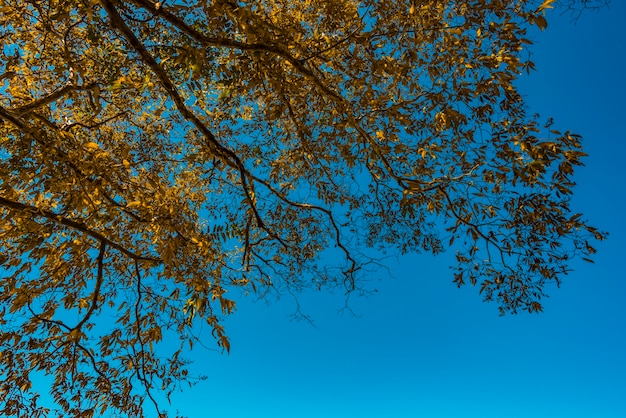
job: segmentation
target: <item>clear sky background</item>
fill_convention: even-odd
[[[238,311],[225,321],[232,345],[231,355],[203,349],[194,350],[195,371],[209,378],[173,398],[170,411],[192,417],[283,418],[334,417],[531,418],[626,418],[626,181],[625,168],[626,154],[626,33],[623,28],[626,17],[626,1],[613,0],[611,8],[583,14],[575,24],[568,15],[549,12],[549,27],[545,32],[533,31],[533,55],[537,71],[519,83],[532,111],[555,118],[555,129],[571,130],[585,137],[586,166],[578,169],[573,208],[600,229],[611,232],[608,241],[599,244],[595,265],[579,261],[560,289],[551,289],[542,314],[498,315],[496,304],[483,304],[476,287],[456,288],[452,281],[453,254],[413,256],[387,260],[392,276],[382,270],[377,293],[369,298],[352,298],[351,305],[358,317],[337,312],[343,305],[343,295],[314,291],[300,296],[301,308],[314,320],[315,326],[289,319],[296,306],[291,296],[269,303],[251,298],[238,300]]]

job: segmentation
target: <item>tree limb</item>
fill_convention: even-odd
[[[58,224],[66,226],[90,236],[98,241],[111,247],[119,251],[130,258],[137,261],[146,261],[161,264],[162,260],[158,258],[147,256],[143,256],[132,252],[120,244],[113,241],[106,237],[101,233],[93,230],[82,222],[69,219],[51,211],[11,200],[4,197],[0,196],[0,206],[17,211],[46,218]]]

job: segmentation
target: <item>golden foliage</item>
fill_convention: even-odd
[[[553,1],[501,0],[426,0],[420,1],[340,0],[174,1],[128,0],[0,0],[0,187],[0,347],[0,398],[2,415],[47,416],[30,384],[32,372],[53,376],[52,395],[61,416],[92,416],[112,409],[125,416],[143,416],[143,400],[158,389],[170,393],[180,381],[191,380],[181,353],[196,340],[194,324],[205,321],[223,350],[230,344],[219,318],[236,310],[228,292],[340,285],[350,292],[358,286],[358,272],[368,261],[353,244],[357,236],[370,246],[395,246],[403,252],[425,250],[437,253],[449,245],[458,251],[455,282],[478,284],[485,299],[498,301],[503,311],[540,311],[543,284],[561,280],[574,256],[594,253],[588,238],[604,238],[569,209],[573,169],[584,155],[578,135],[547,130],[529,116],[513,83],[520,72],[534,68],[526,55],[528,25],[547,26],[543,12]],[[157,348],[167,334],[181,339],[180,349],[163,357]],[[344,260],[333,271],[319,257],[335,248]]]

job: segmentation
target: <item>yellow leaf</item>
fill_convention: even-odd
[[[231,314],[233,311],[235,307],[235,302],[231,300],[220,297],[219,299],[223,315],[224,314]]]
[[[97,143],[93,142],[89,142],[85,144],[85,148],[86,148],[89,150],[94,151],[99,149],[99,145]]]
[[[534,17],[534,22],[539,28],[542,31],[546,29],[548,25],[547,21],[543,16],[539,15]]]
[[[120,83],[115,83],[105,89],[108,91],[113,91],[121,89],[124,86]]]
[[[553,8],[552,3],[553,3],[557,0],[545,0],[541,6],[540,5],[536,12],[540,12],[544,10],[549,8]]]
[[[64,131],[59,131],[59,135],[64,139],[73,139],[74,137],[70,132]]]

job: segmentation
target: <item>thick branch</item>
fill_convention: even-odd
[[[256,208],[250,189],[247,178],[248,173],[239,157],[231,150],[225,147],[216,139],[214,135],[194,113],[185,105],[184,100],[179,93],[176,87],[167,74],[123,20],[111,0],[105,0],[102,3],[111,21],[111,25],[121,33],[131,45],[141,58],[150,68],[154,72],[168,94],[175,104],[180,114],[194,125],[207,141],[207,145],[211,150],[218,157],[231,167],[239,171],[242,183],[242,187],[249,205],[253,211],[258,225],[269,233],[264,224]]]
[[[84,173],[63,150],[52,146],[42,139],[44,135],[35,128],[30,126],[12,112],[0,106],[0,118],[8,121],[25,134],[29,135],[42,145],[50,148],[78,175],[79,181],[84,180],[95,185],[97,187],[100,180],[98,179],[94,180]],[[146,222],[147,220],[143,219],[129,210],[122,204],[118,202],[105,191],[101,186],[98,190],[108,201],[132,218],[140,222]],[[36,112],[32,112],[33,117],[39,120],[52,129],[59,131],[60,128]],[[96,127],[125,114],[120,113],[99,123],[92,127]],[[68,130],[72,127],[78,125],[85,126],[77,123],[65,127],[64,130]],[[17,108],[18,111],[22,108]]]
[[[306,60],[301,60],[294,57],[278,45],[270,45],[262,43],[247,43],[226,38],[213,37],[203,34],[190,26],[177,16],[164,7],[158,7],[149,0],[132,0],[135,4],[147,10],[156,16],[162,17],[181,31],[206,47],[218,47],[236,49],[244,51],[254,51],[267,52],[281,57],[288,62],[300,73],[310,80],[326,94],[337,100],[343,100],[341,96],[324,85],[305,64]]]
[[[46,218],[58,224],[66,226],[90,236],[98,241],[115,249],[134,260],[139,261],[148,261],[160,264],[162,260],[158,258],[144,256],[134,253],[123,246],[111,240],[103,235],[99,232],[93,230],[83,223],[73,220],[64,217],[51,211],[11,200],[4,197],[0,196],[0,206],[10,209],[29,214]]]
[[[96,85],[96,83],[92,83],[82,86],[78,86],[69,84],[62,88],[46,96],[36,100],[26,105],[20,106],[11,110],[19,115],[23,115],[49,104],[52,103],[61,98],[66,94],[73,91],[85,91],[93,89]]]

